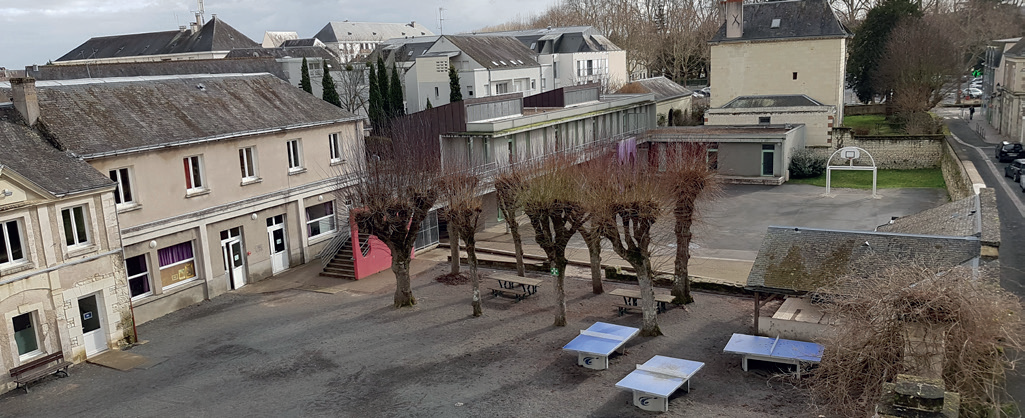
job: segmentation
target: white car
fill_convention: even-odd
[[[980,98],[983,94],[981,89],[973,87],[969,87],[962,90],[962,95],[966,97],[975,98]]]

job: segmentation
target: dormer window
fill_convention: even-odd
[[[779,28],[781,19],[777,19],[779,18],[775,19],[772,19],[771,24],[771,28]]]

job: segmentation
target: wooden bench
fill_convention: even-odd
[[[631,310],[641,311],[639,301],[641,296],[639,290],[623,289],[613,289],[608,295],[619,296],[623,298],[623,304],[615,304],[620,316]],[[663,313],[667,311],[674,298],[671,294],[661,294],[657,293],[653,295],[656,302],[657,313]]]
[[[523,290],[506,288],[488,288],[493,296],[497,296],[502,295],[509,296],[514,298],[518,301],[522,300],[531,295],[531,294]]]
[[[72,363],[65,360],[62,351],[58,351],[14,368],[10,370],[10,375],[17,384],[17,387],[23,387],[28,394],[28,384],[52,374],[61,377],[65,377],[69,376],[67,369]]]
[[[492,273],[491,278],[497,281],[497,287],[489,287],[493,296],[504,295],[515,297],[519,301],[536,293],[537,287],[543,283],[542,279],[526,278],[504,273]]]

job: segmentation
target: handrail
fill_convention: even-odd
[[[344,246],[344,245],[350,241],[351,237],[351,228],[343,228],[317,256],[321,261],[322,269],[327,267],[327,266]],[[346,221],[345,226],[350,225]]]

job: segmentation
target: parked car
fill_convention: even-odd
[[[1006,166],[1004,170],[1005,177],[1010,177],[1013,181],[1017,182],[1021,182],[1022,169],[1025,167],[1025,159],[1016,159]]]
[[[981,89],[973,87],[969,87],[962,90],[962,95],[965,97],[975,98],[979,98],[983,95]]]
[[[1021,143],[1013,143],[1006,141],[1004,141],[997,145],[996,152],[996,157],[1000,162],[1004,162],[1017,159],[1023,152],[1023,148]]]

